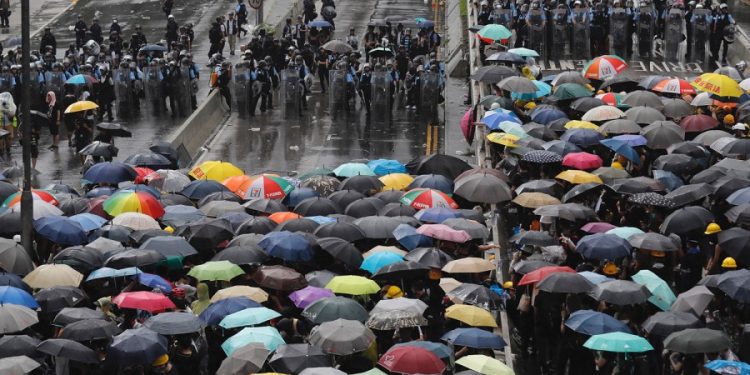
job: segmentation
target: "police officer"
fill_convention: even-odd
[[[735,22],[733,18],[729,13],[727,3],[721,3],[719,7],[719,12],[713,16],[711,27],[711,41],[710,39],[711,54],[713,59],[718,61],[720,50],[721,52],[721,62],[725,64],[727,62],[726,58],[729,46],[730,43],[734,41],[733,29],[731,29],[731,37],[729,37],[729,30],[728,26],[734,26]],[[721,50],[723,45],[723,52]]]
[[[130,42],[131,54],[136,55],[141,48],[147,44],[146,36],[142,33],[140,25],[136,25],[134,33],[131,35]]]
[[[272,80],[268,70],[268,63],[264,60],[258,61],[258,66],[256,80],[260,86],[260,110],[262,114],[268,109],[272,109],[271,89],[272,85]],[[257,100],[255,100],[251,109],[251,113],[255,111],[255,105],[257,105]]]
[[[167,42],[168,47],[171,48],[172,44],[177,42],[179,39],[179,27],[174,17],[171,13],[168,17],[166,28],[165,38]]]
[[[97,18],[94,18],[91,26],[89,30],[92,41],[93,40],[99,44],[101,44],[103,41],[102,33],[102,29]]]
[[[46,27],[40,41],[40,46],[39,50],[42,51],[47,47],[52,47],[52,52],[53,56],[56,55],[56,51],[57,45],[55,36],[51,33],[51,28]]]
[[[76,25],[75,23],[74,27],[76,42],[76,49],[80,49],[86,41],[85,38],[88,28],[84,20],[82,15],[78,15]]]
[[[365,108],[367,113],[370,114],[371,104],[371,88],[372,90],[371,81],[372,77],[370,67],[369,65],[365,65],[359,77],[359,89],[360,95],[364,103]]]

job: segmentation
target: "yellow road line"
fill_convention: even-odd
[[[426,136],[427,140],[426,141],[426,155],[430,155],[432,152],[431,153],[432,143],[432,128],[431,124],[428,123],[426,131],[427,135]]]

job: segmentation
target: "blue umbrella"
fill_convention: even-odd
[[[612,260],[631,255],[632,248],[628,241],[614,234],[601,233],[584,236],[576,246],[576,250],[586,258],[591,259],[603,259]]]
[[[560,138],[560,139],[574,144],[580,147],[587,147],[597,145],[603,137],[603,135],[595,130],[591,129],[586,129],[576,128],[567,130]]]
[[[360,268],[374,274],[381,268],[389,265],[403,261],[403,256],[392,252],[385,251],[383,252],[379,252],[371,255],[364,260],[361,265]]]
[[[191,182],[186,186],[183,189],[180,193],[184,195],[193,200],[199,200],[204,197],[212,193],[219,192],[229,192],[228,188],[222,184],[216,181],[212,180],[196,180]]]
[[[629,146],[634,147],[643,146],[647,144],[646,138],[641,135],[623,134],[625,135],[619,135],[612,138],[612,139],[622,141],[629,145]]]
[[[571,314],[569,318],[565,321],[565,325],[574,331],[577,332],[588,335],[595,335],[613,332],[618,332],[631,333],[630,329],[622,322],[609,315],[591,310],[580,310]]]
[[[172,292],[172,286],[168,281],[157,275],[148,273],[138,273],[136,277],[140,284],[147,286],[151,288],[155,288],[166,294]]]
[[[86,199],[87,198],[95,198],[101,196],[110,196],[116,192],[117,190],[116,188],[108,186],[103,186],[105,187],[99,187],[92,189],[85,194]]]
[[[15,274],[6,272],[0,270],[0,285],[5,286],[11,286],[25,290],[28,292],[31,292],[31,288],[21,279],[21,277]]]
[[[489,130],[499,130],[499,123],[506,121],[515,122],[522,125],[522,122],[515,113],[504,109],[497,109],[489,112],[483,117],[481,121],[487,126]]]
[[[567,119],[567,115],[561,110],[557,108],[549,107],[545,107],[538,110],[532,112],[531,116],[531,120],[534,122],[546,125],[556,120],[561,119]]]
[[[107,267],[102,267],[90,273],[86,280],[87,281],[106,278],[111,278],[132,276],[143,272],[136,267],[130,267],[122,269],[115,269]]]
[[[39,308],[37,301],[26,291],[22,289],[11,286],[0,286],[0,304],[10,304],[19,305],[27,307],[31,309],[35,309]]]
[[[548,84],[542,81],[536,80],[532,81],[537,88],[537,91],[533,93],[519,93],[511,92],[511,98],[515,100],[532,100],[540,98],[548,95],[552,92],[552,87]]]
[[[260,304],[246,297],[233,297],[231,298],[226,298],[210,304],[199,316],[200,319],[204,321],[208,325],[218,325],[222,319],[228,315],[252,307],[261,307]]]
[[[445,341],[455,346],[462,346],[479,349],[488,349],[503,350],[506,344],[502,337],[488,331],[476,328],[458,328],[448,332],[441,337],[441,340]]]
[[[265,235],[258,245],[270,255],[291,262],[308,261],[312,260],[314,253],[313,249],[309,241],[302,235],[287,231],[279,231],[277,232],[271,232]]]
[[[286,195],[283,201],[288,207],[294,207],[304,200],[309,198],[316,197],[320,196],[320,194],[311,188],[304,188],[296,188]]]
[[[666,190],[670,192],[684,185],[683,180],[670,171],[660,170],[652,170],[653,178],[661,182],[665,186]]]
[[[205,214],[201,211],[193,206],[181,205],[176,205],[172,206],[168,206],[164,208],[165,213],[160,220],[165,224],[174,227],[179,227],[199,220],[205,218]]]
[[[454,184],[453,180],[439,174],[428,174],[415,177],[408,187],[409,190],[419,188],[431,189],[438,190],[446,194],[451,195],[453,194]]]
[[[91,183],[102,183],[117,184],[121,182],[134,180],[137,176],[137,174],[133,168],[125,164],[118,162],[103,162],[92,165],[92,167],[87,170],[82,179]]]
[[[640,164],[640,156],[637,151],[630,146],[625,142],[620,140],[612,139],[603,139],[598,142],[615,152],[623,156],[632,162],[638,165]]]
[[[432,247],[433,239],[424,235],[417,233],[415,228],[407,224],[399,224],[393,232],[394,236],[399,243],[409,250],[415,249],[419,247]]]
[[[432,207],[434,208],[429,208],[418,211],[414,216],[417,220],[422,222],[439,224],[448,219],[455,218],[463,218],[463,215],[460,211],[448,208],[442,207]]]
[[[726,198],[726,201],[730,204],[739,206],[743,204],[750,203],[750,187],[746,187],[748,188],[743,188],[735,191]]]
[[[743,362],[736,361],[718,360],[714,360],[707,363],[704,367],[717,373],[722,374],[750,375],[750,364]]]
[[[76,222],[87,232],[101,228],[101,227],[108,221],[100,216],[89,213],[83,213],[71,216],[70,219]]]
[[[403,164],[396,160],[388,159],[377,159],[369,162],[367,164],[370,169],[378,175],[381,176],[393,173],[407,173],[406,167]]]
[[[412,341],[410,342],[401,343],[393,345],[393,347],[407,346],[414,347],[418,347],[426,349],[442,359],[450,359],[453,355],[453,350],[446,345],[434,342],[428,341]]]
[[[57,216],[48,216],[34,221],[33,225],[36,232],[47,239],[57,244],[70,246],[81,245],[87,242],[87,237],[86,232],[79,223],[67,217]]]
[[[415,20],[416,23],[418,27],[423,28],[430,28],[434,26],[434,22],[421,17],[417,17]]]
[[[330,23],[324,20],[315,20],[310,22],[306,25],[309,27],[328,28],[332,26]]]
[[[87,84],[92,83],[94,82],[91,82],[96,80],[92,77],[88,77],[88,78],[82,74],[78,74],[73,76],[66,80],[66,84],[79,85],[83,85]]]

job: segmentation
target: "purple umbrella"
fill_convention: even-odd
[[[311,286],[308,286],[304,288],[294,292],[289,295],[290,300],[294,303],[296,307],[304,309],[309,305],[318,300],[323,298],[336,296],[333,292],[328,289]]]

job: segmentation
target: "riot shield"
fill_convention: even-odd
[[[538,52],[542,57],[546,56],[546,49],[547,45],[546,40],[545,23],[543,15],[543,10],[537,9],[529,10],[529,48]]]
[[[120,119],[127,119],[131,117],[135,110],[133,103],[132,87],[132,83],[130,75],[130,71],[127,67],[114,70],[113,75],[114,85],[116,100],[116,107],[117,117]]]
[[[54,91],[58,98],[62,96],[62,92],[63,86],[65,82],[65,76],[63,72],[49,71],[45,73],[46,91]]]
[[[695,9],[692,16],[691,23],[692,28],[690,61],[701,64],[701,66],[706,67],[709,59],[708,56],[707,42],[709,41],[710,33],[710,21],[711,11],[708,9]]]
[[[250,81],[249,73],[246,66],[243,64],[239,64],[234,68],[233,75],[234,75],[233,86],[234,105],[238,112],[239,117],[243,118],[247,117],[250,104]]]
[[[573,29],[571,53],[573,59],[581,59],[588,60],[590,57],[590,27],[589,10],[586,8],[572,10]]]
[[[385,123],[389,122],[391,111],[391,75],[385,71],[375,71],[372,73],[371,84],[371,106],[372,120]]]
[[[163,79],[161,71],[158,66],[148,66],[144,68],[143,74],[145,97],[148,106],[151,113],[155,114],[163,113],[165,109],[164,106],[164,98],[162,90],[162,83]]]
[[[0,93],[5,92],[10,92],[12,93],[14,89],[14,78],[12,74],[10,73],[1,73],[0,76]]]
[[[348,97],[346,77],[346,71],[342,69],[334,69],[329,71],[329,102],[331,115],[339,111],[347,111],[349,102]]]
[[[178,104],[179,112],[182,117],[188,117],[192,112],[192,85],[190,80],[190,76],[189,67],[185,65],[180,67],[180,78],[177,84],[178,95]]]
[[[569,34],[568,29],[568,15],[566,9],[554,9],[552,12],[552,40],[553,48],[550,49],[550,58],[554,60],[564,59],[566,53],[566,47]]]
[[[285,118],[294,118],[301,115],[301,97],[303,88],[299,80],[299,76],[298,71],[294,68],[289,68],[281,71],[281,76],[280,105]]]
[[[650,60],[653,56],[653,41],[655,17],[655,13],[652,6],[648,5],[649,6],[643,6],[639,9],[639,13],[637,25],[638,29],[637,33],[638,41],[638,53],[641,59]]]
[[[628,25],[630,21],[629,16],[625,8],[613,8],[610,17],[610,31],[611,49],[612,53],[625,59],[628,59],[627,53],[628,49],[628,39],[631,35],[628,31]]]
[[[684,12],[678,8],[671,8],[666,16],[665,25],[665,30],[663,55],[664,61],[671,62],[682,62],[683,60],[684,52],[682,46],[682,42],[685,35],[684,18],[685,20]]]
[[[420,114],[426,116],[430,119],[433,120],[437,118],[437,113],[438,103],[441,92],[439,74],[434,72],[423,72],[420,82],[421,83],[420,92],[420,101],[419,106]]]
[[[33,68],[30,73],[30,87],[29,91],[30,93],[30,105],[32,109],[41,108],[42,82],[40,81],[44,77],[40,76],[40,72]]]

